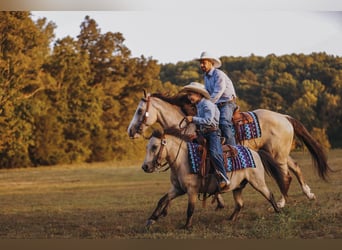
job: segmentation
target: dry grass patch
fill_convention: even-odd
[[[288,204],[280,215],[269,211],[270,205],[262,196],[249,186],[244,191],[245,206],[238,221],[234,223],[227,221],[227,217],[233,210],[232,193],[225,194],[226,209],[214,212],[215,204],[208,203],[204,209],[198,201],[194,216],[194,227],[190,230],[178,229],[185,223],[187,202],[187,196],[178,198],[172,202],[168,216],[162,218],[148,231],[144,228],[145,221],[152,212],[159,198],[169,189],[169,173],[144,174],[138,162],[135,166],[130,163],[111,163],[68,165],[49,167],[17,169],[0,171],[0,239],[32,239],[53,238],[82,239],[87,238],[96,239],[206,239],[293,239],[342,238],[341,226],[342,222],[341,191],[341,182],[342,150],[334,150],[329,153],[329,162],[333,169],[339,170],[331,175],[330,182],[326,183],[320,180],[314,171],[308,154],[300,152],[293,154],[302,167],[306,180],[317,197],[316,201],[309,201],[303,194],[296,180],[293,180],[290,190]],[[269,185],[278,199],[279,193],[274,182],[268,178]]]

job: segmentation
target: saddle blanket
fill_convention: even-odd
[[[248,140],[261,137],[261,131],[258,119],[255,113],[251,111],[249,111],[245,113],[248,113],[253,118],[253,122],[239,125],[235,126],[232,127],[233,132],[237,138],[237,141],[242,142],[240,141]]]
[[[228,157],[227,160],[226,170],[229,172],[235,171],[247,168],[255,168],[256,166],[252,155],[249,149],[246,147],[240,145],[234,146],[233,147],[237,150],[238,154],[234,157]],[[198,174],[200,169],[201,161],[201,153],[199,149],[200,144],[189,142],[187,143],[188,147],[188,154],[190,162],[190,167],[191,173]]]

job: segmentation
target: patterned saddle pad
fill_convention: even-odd
[[[255,168],[256,166],[254,160],[250,151],[248,148],[240,145],[236,145],[238,146],[232,146],[237,150],[238,154],[234,157],[228,157],[227,160],[226,170],[229,172],[235,171],[247,168]],[[201,153],[199,149],[200,144],[189,142],[187,143],[188,147],[188,152],[190,163],[190,169],[192,173],[197,174],[199,173],[201,162]]]
[[[240,117],[244,117],[238,122],[234,121],[233,132],[238,142],[241,142],[245,140],[248,140],[261,137],[261,131],[258,119],[255,113],[251,111],[247,111],[249,112],[240,112]]]

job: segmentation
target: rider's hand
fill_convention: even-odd
[[[193,121],[193,116],[186,116],[186,120],[189,124],[190,123]]]

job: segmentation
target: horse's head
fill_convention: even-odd
[[[154,94],[143,97],[139,103],[135,113],[131,121],[127,131],[130,138],[136,138],[140,135],[144,133],[147,128],[157,122],[160,124],[163,129],[167,129],[173,127],[179,127],[185,115],[189,113],[194,112],[193,107],[189,105],[187,97],[183,95],[173,96],[167,96],[162,94],[154,93]],[[192,126],[192,128],[187,132],[194,132],[196,126]]]
[[[127,130],[129,137],[133,139],[138,137],[143,134],[147,127],[153,124],[157,121],[157,116],[156,111],[153,106],[152,104],[151,106],[152,99],[149,94],[144,96],[139,103],[132,119],[129,125]]]
[[[144,161],[142,165],[142,169],[147,173],[151,173],[157,170],[161,170],[163,167],[167,165],[166,156],[167,158],[167,151],[165,148],[167,141],[166,143],[165,135],[158,131],[154,131],[146,147],[146,155]]]

